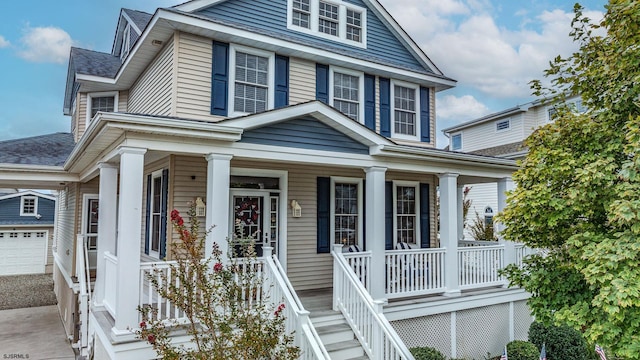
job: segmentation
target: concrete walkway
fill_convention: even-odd
[[[75,356],[70,344],[66,337],[56,305],[46,306],[6,310],[0,310],[0,359],[58,360],[75,360]]]

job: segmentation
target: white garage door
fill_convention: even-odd
[[[47,240],[48,236],[47,231],[0,231],[0,275],[32,274],[45,272],[46,252]]]

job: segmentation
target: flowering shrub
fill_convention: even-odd
[[[181,241],[174,244],[173,251],[177,264],[171,266],[171,278],[159,270],[147,278],[161,297],[168,300],[178,308],[180,314],[184,313],[184,320],[159,320],[155,309],[150,307],[138,307],[143,319],[139,329],[135,331],[137,338],[152,345],[157,354],[164,359],[276,359],[280,360],[297,359],[300,354],[299,348],[293,346],[293,334],[287,334],[285,330],[284,304],[279,304],[274,310],[273,303],[263,291],[263,282],[258,270],[261,264],[256,261],[256,256],[250,239],[233,239],[248,246],[244,249],[245,259],[232,258],[227,262],[223,261],[222,254],[216,243],[210,257],[204,257],[205,236],[200,236],[199,221],[195,215],[195,205],[188,210],[189,228],[185,225],[185,221],[177,210],[171,211],[171,222]],[[192,338],[192,346],[180,346],[172,344],[172,334],[181,334],[185,332]]]

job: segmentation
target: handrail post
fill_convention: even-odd
[[[302,342],[304,334],[303,324],[307,324],[309,320],[309,316],[310,312],[306,310],[302,310],[297,312],[296,334],[295,339],[295,345],[299,347],[302,347]]]
[[[371,346],[374,360],[385,360],[384,357],[384,335],[383,330],[381,326],[373,326],[373,340]],[[380,300],[373,300],[372,304],[376,315],[383,315],[383,307],[386,301]]]
[[[333,311],[339,311],[339,292],[342,286],[340,277],[338,272],[340,268],[338,262],[338,257],[334,257],[333,276]],[[343,245],[339,244],[334,244],[332,250],[334,252],[337,254],[341,254]]]

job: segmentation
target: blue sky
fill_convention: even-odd
[[[437,101],[437,130],[499,110],[532,100],[527,82],[534,78],[540,78],[550,59],[559,54],[568,54],[575,49],[568,36],[574,1],[566,0],[379,0],[446,75],[459,81],[457,88],[439,93]],[[3,2],[0,13],[0,60],[2,79],[0,83],[0,140],[19,138],[70,130],[70,119],[62,114],[69,46],[76,46],[110,53],[120,8],[125,7],[152,13],[156,8],[177,5],[181,0],[116,0],[98,1],[76,0],[22,0]],[[580,1],[593,18],[601,18],[606,1],[601,0]],[[437,147],[448,145],[444,137],[439,134]]]

